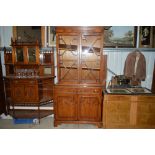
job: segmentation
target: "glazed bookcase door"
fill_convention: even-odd
[[[15,59],[16,63],[24,63],[24,48],[22,47],[18,47],[18,49],[17,47],[15,51],[16,51],[15,55],[16,53],[16,58]]]
[[[101,42],[102,40],[100,35],[82,35],[81,38],[81,51],[80,68],[80,79],[81,83],[98,83],[96,84],[100,83],[100,74],[101,66],[100,68],[101,56]]]
[[[77,83],[79,78],[78,66],[79,62],[79,52],[78,54],[79,48],[79,39],[78,35],[59,35],[58,38],[58,66],[59,70],[58,71],[59,77],[59,81],[61,82],[68,83],[66,82],[73,83]]]
[[[28,51],[28,63],[36,63],[36,48],[31,48],[33,47],[27,49]]]

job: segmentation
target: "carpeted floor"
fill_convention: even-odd
[[[97,126],[89,124],[62,124],[57,127],[54,127],[53,124],[53,117],[44,117],[46,118],[42,118],[40,124],[14,124],[14,123],[12,119],[0,119],[0,129],[98,129]]]

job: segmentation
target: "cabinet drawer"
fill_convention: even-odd
[[[37,82],[38,81],[31,80],[26,82],[29,84],[36,84]]]
[[[72,88],[66,87],[68,88],[64,87],[54,87],[54,92],[57,93],[76,93],[77,91],[77,89],[76,88]]]
[[[36,84],[38,82],[35,80],[14,80],[13,83],[16,84]]]
[[[104,100],[111,101],[131,101],[132,97],[133,96],[127,95],[105,95],[104,98]]]
[[[84,94],[101,94],[102,92],[102,88],[97,88],[83,87],[79,88],[73,87],[59,87],[55,86],[54,88],[54,92],[57,93],[69,93]]]
[[[90,88],[82,87],[84,88],[79,88],[78,90],[78,94],[91,94],[89,93],[94,94],[101,94],[102,92],[102,88]]]
[[[155,96],[151,96],[150,95],[146,96],[139,96],[137,97],[137,101],[143,101],[147,103],[151,102],[155,102]]]

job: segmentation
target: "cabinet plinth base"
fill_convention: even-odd
[[[102,128],[103,127],[102,122],[95,122],[91,121],[93,122],[89,121],[60,121],[54,120],[54,127],[57,127],[58,125],[65,124],[91,124],[95,125],[99,128]]]

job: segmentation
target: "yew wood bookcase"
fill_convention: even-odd
[[[54,87],[54,125],[56,126],[62,123],[83,123],[94,124],[100,127],[102,124],[102,102],[103,98],[102,94],[102,90],[105,89],[106,83],[106,56],[103,55],[103,35],[104,31],[103,27],[56,27],[56,39],[57,59],[58,79],[58,83]]]

